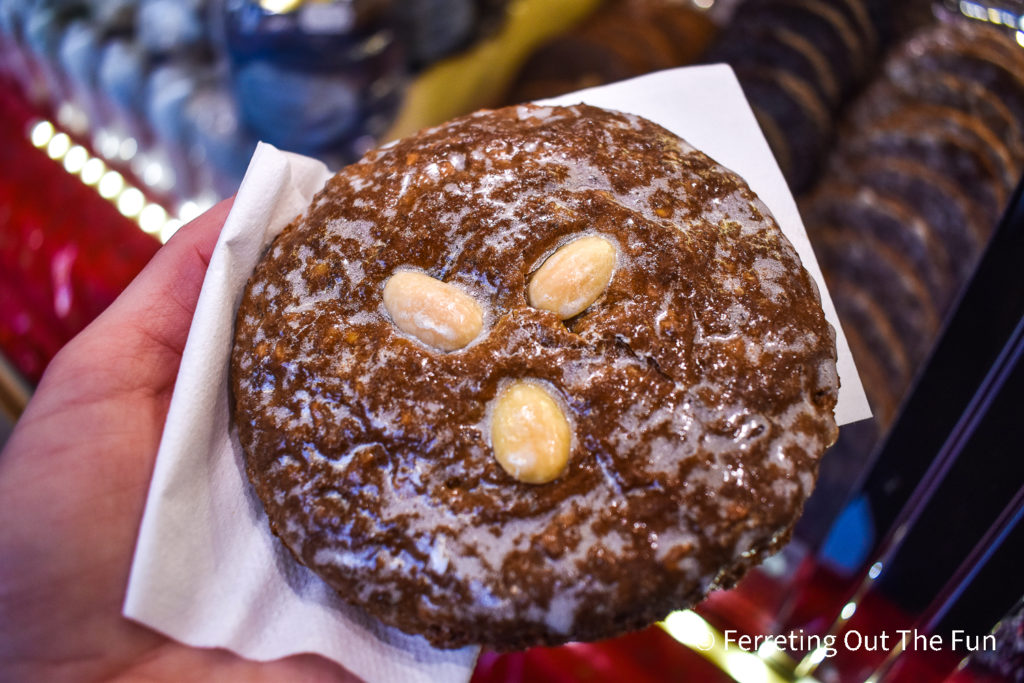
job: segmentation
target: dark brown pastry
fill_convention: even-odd
[[[904,82],[914,79],[921,73],[947,73],[968,81],[975,82],[998,95],[1020,124],[1024,126],[1024,55],[1018,46],[1012,45],[1010,38],[993,27],[975,26],[976,22],[957,22],[921,32],[907,43],[899,54],[886,63],[886,74],[894,82]]]
[[[834,170],[835,176],[845,183],[869,188],[878,194],[911,207],[932,229],[944,246],[945,260],[949,265],[955,283],[963,282],[973,267],[974,261],[971,256],[980,252],[985,243],[993,221],[990,207],[984,207],[949,179],[925,165],[910,160],[880,156],[868,157],[844,157]]]
[[[654,1],[648,11],[648,17],[670,40],[676,52],[675,65],[691,64],[699,58],[715,35],[715,28],[704,12],[695,11],[683,5],[660,1]]]
[[[1018,80],[1024,77],[1024,55],[1013,36],[1013,32],[1001,27],[996,27],[983,22],[971,20],[956,20],[943,22],[936,26],[920,32],[911,38],[904,47],[901,56],[911,58],[915,55],[930,54],[945,54],[982,56],[994,64],[1002,64],[1018,76]]]
[[[865,61],[879,49],[879,39],[878,30],[863,0],[779,0],[746,0],[736,11],[741,22],[747,21],[746,14],[757,8],[769,8],[776,7],[783,9],[796,5],[824,17],[831,27],[829,31],[837,31],[847,45],[855,48]],[[771,21],[765,22],[760,18],[766,16],[771,17],[771,12],[765,15],[755,15],[761,23],[784,25],[789,22],[784,21],[776,22]],[[801,27],[799,23],[795,26],[800,30],[809,30],[813,34],[820,34],[821,30],[809,29],[810,23],[805,23]]]
[[[812,244],[820,251],[823,262],[828,261],[832,270],[849,269],[889,312],[892,324],[900,333],[911,357],[921,358],[922,346],[938,328],[940,304],[947,296],[948,275],[944,269],[949,267],[943,247],[928,225],[895,200],[881,197],[870,190],[833,182],[824,186],[802,207],[811,227]],[[841,233],[831,235],[819,226],[834,227]]]
[[[826,0],[766,0],[744,4],[739,16],[746,26],[769,25],[784,26],[812,41],[828,60],[832,71],[844,86],[850,87],[864,76],[869,56],[868,48],[850,16],[843,12],[841,3],[830,2]]]
[[[879,20],[881,10],[895,18],[892,25],[901,41],[873,82],[850,109],[838,131],[838,143],[812,199],[801,203],[805,220],[874,414],[873,429],[861,423],[848,426],[824,463],[822,496],[844,499],[851,490],[849,473],[869,467],[872,440],[884,434],[934,341],[943,318],[975,266],[989,234],[1019,180],[1024,156],[1024,55],[1012,33],[936,10],[939,4],[930,0],[872,1],[871,8],[884,37],[892,36]],[[808,507],[832,518],[839,510],[816,494]],[[935,22],[942,15],[951,21]]]
[[[1017,159],[1024,157],[1024,130],[997,94],[978,83],[949,74],[938,72],[914,73],[914,78],[902,81],[884,80],[877,81],[857,103],[850,114],[850,119],[856,127],[867,127],[874,121],[882,120],[897,113],[903,109],[917,105],[932,105],[953,109],[985,126],[998,141]]]
[[[839,0],[832,4],[842,12],[859,33],[866,55],[873,55],[879,48],[881,42],[878,29],[864,0]]]
[[[821,453],[835,440],[836,351],[816,288],[771,216],[744,181],[667,131],[641,118],[580,105],[566,108],[523,106],[475,113],[372,152],[331,179],[306,212],[273,241],[247,286],[238,315],[231,374],[236,424],[249,475],[275,532],[289,549],[349,601],[388,623],[446,648],[479,642],[503,649],[604,637],[645,625],[730,583],[785,542],[813,484]],[[545,415],[564,419],[569,462],[546,483],[527,484],[498,460],[504,448],[505,396],[522,384],[549,397]],[[557,282],[548,266],[588,239],[610,247],[614,265],[597,295],[581,312],[556,314],[537,305],[539,285]],[[437,322],[426,298],[436,294],[482,313],[472,333],[443,352],[424,327],[401,327],[409,312]],[[398,276],[427,284],[393,294]]]
[[[680,63],[673,43],[665,33],[649,17],[632,17],[624,16],[615,20],[596,22],[582,29],[583,34],[623,58],[630,66],[634,74],[641,74],[673,67]]]
[[[942,126],[916,127],[909,122],[899,122],[889,119],[842,141],[841,153],[862,156],[884,156],[915,161],[931,168],[951,179],[985,206],[992,207],[997,216],[1008,197],[999,168],[993,163],[988,151],[980,148],[977,141],[964,132]]]
[[[874,60],[879,51],[879,29],[864,0],[747,0],[737,6],[733,19],[704,59],[708,62],[726,61],[732,66],[772,145],[791,189],[798,194],[810,189],[818,179],[820,168],[832,143],[835,120],[840,108],[872,70]]]
[[[750,27],[739,35],[731,35],[728,40],[719,43],[708,57],[708,61],[725,61],[740,69],[755,67],[767,67],[791,73],[810,84],[829,107],[835,107],[839,100],[839,84],[826,59],[819,49],[808,39],[784,26],[758,25]]]
[[[767,115],[782,134],[789,161],[787,179],[792,187],[806,187],[811,183],[817,168],[821,150],[825,148],[831,131],[829,117],[820,100],[809,85],[797,77],[780,70],[755,67],[736,66],[736,74],[747,98],[754,103],[763,116]],[[778,148],[772,148],[775,155],[781,156]],[[771,127],[761,124],[766,129]]]
[[[624,58],[590,36],[570,33],[541,47],[528,59],[506,97],[509,103],[525,102],[552,97],[582,89],[620,80],[639,75],[634,67]]]
[[[915,272],[911,263],[900,253],[870,233],[865,233],[849,227],[820,230],[814,237],[814,245],[830,289],[835,289],[840,299],[848,288],[854,287],[872,299],[875,307],[885,317],[885,326],[876,320],[871,325],[876,331],[864,336],[877,351],[891,356],[890,370],[905,383],[912,374],[911,364],[920,360],[924,352],[923,344],[938,328],[938,319],[928,299],[924,284]]]
[[[871,120],[866,109],[860,106],[857,111],[864,119],[854,122],[865,127],[873,126],[884,129],[901,127],[921,131],[947,131],[963,145],[969,145],[972,152],[987,159],[986,165],[995,175],[993,179],[1000,189],[996,197],[997,202],[1002,203],[1015,186],[1019,172],[1019,166],[1006,143],[999,139],[980,119],[951,106],[916,103],[905,106],[881,120]]]
[[[789,145],[788,139],[771,114],[755,104],[751,104],[751,109],[755,117],[783,175],[788,178],[792,173],[792,155]]]
[[[568,33],[556,37],[536,50],[526,61],[505,98],[508,103],[524,102],[558,95],[658,70],[690,63],[703,53],[715,32],[714,26],[704,13],[666,0],[645,0],[640,2],[614,2],[606,4],[586,21]]]

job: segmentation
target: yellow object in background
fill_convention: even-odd
[[[538,45],[570,28],[585,18],[601,4],[601,0],[515,0],[509,4],[504,24],[496,34],[462,53],[433,65],[417,78],[406,93],[402,107],[393,125],[382,138],[384,142],[409,135],[421,129],[498,102],[524,62]]]

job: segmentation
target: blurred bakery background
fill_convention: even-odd
[[[845,427],[823,464],[821,480],[789,547],[734,587],[645,631],[610,641],[481,657],[473,681],[1024,681],[1024,378],[1024,245],[1024,211],[1020,188],[1024,149],[1024,1],[1001,0],[0,0],[0,445],[56,351],[109,304],[178,227],[236,189],[258,139],[341,166],[378,144],[480,107],[528,101],[683,65],[722,62],[731,64],[801,209],[876,418]],[[941,648],[892,647],[898,629],[943,636]],[[789,637],[745,649],[735,642],[742,634]],[[819,646],[830,635],[845,643],[835,653]],[[871,647],[870,637],[890,633],[889,647]]]

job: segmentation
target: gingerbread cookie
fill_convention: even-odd
[[[567,108],[524,106],[475,113],[375,151],[332,177],[308,210],[273,241],[248,284],[238,315],[231,371],[237,429],[250,478],[283,545],[347,599],[387,623],[448,648],[479,642],[501,649],[605,637],[647,624],[732,582],[784,544],[814,484],[820,456],[837,435],[833,414],[838,386],[834,332],[824,318],[817,289],[767,209],[740,178],[664,129],[642,118],[581,105]]]

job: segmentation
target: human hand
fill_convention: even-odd
[[[121,296],[53,358],[0,458],[0,681],[123,680],[353,680],[347,672],[322,658],[306,654],[264,664],[244,660],[226,651],[189,648],[122,617],[121,610],[134,547],[158,446],[180,361],[206,268],[231,203],[228,199],[180,230],[157,254]]]

